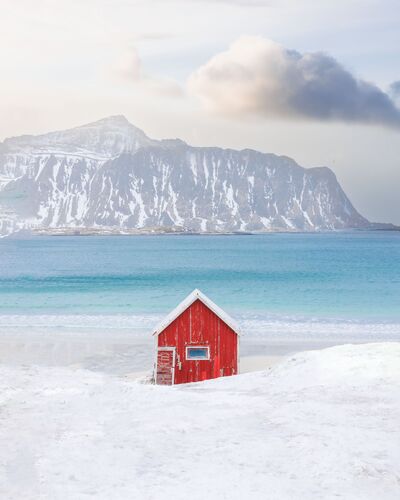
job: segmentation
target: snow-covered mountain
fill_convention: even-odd
[[[33,229],[80,228],[126,230],[179,230],[201,232],[260,231],[290,230],[297,231],[310,231],[352,228],[368,228],[371,224],[356,211],[340,186],[333,172],[326,167],[305,169],[289,158],[247,150],[238,151],[229,149],[192,147],[179,140],[152,140],[142,131],[131,124],[122,116],[115,116],[73,129],[36,136],[24,136],[7,139],[0,145],[0,233],[7,234],[20,229]]]

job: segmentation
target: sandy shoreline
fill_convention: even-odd
[[[68,366],[80,368],[122,376],[132,377],[136,374],[142,375],[151,371],[153,366],[154,346],[152,335],[119,335],[114,332],[65,332],[57,331],[57,333],[29,331],[23,333],[14,331],[6,332],[2,331],[0,335],[0,364],[13,366],[24,365],[32,365],[48,367],[61,366]],[[349,338],[335,339],[330,340],[326,338],[298,339],[289,339],[265,338],[245,336],[241,339],[240,354],[240,372],[244,373],[265,369],[279,362],[286,357],[295,353],[326,348],[334,345],[367,343],[371,342],[371,337],[353,339]]]

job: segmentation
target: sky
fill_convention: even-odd
[[[194,145],[248,148],[290,156],[304,167],[325,166],[332,168],[356,208],[371,221],[400,223],[400,4],[397,0],[217,0],[0,0],[0,139],[21,134],[36,134],[80,125],[111,115],[122,114],[153,138],[180,138]]]

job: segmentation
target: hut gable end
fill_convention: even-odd
[[[224,311],[199,290],[197,288],[187,297],[159,323],[153,332],[153,335],[158,335],[171,323],[186,310],[190,307],[192,303],[199,300],[206,306],[224,322],[238,335],[240,335],[240,329],[236,322]]]

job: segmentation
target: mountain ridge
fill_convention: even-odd
[[[249,148],[238,150],[215,147],[194,147],[179,139],[154,140],[120,114],[78,127],[39,135],[27,135],[6,139],[0,145],[0,234],[10,234],[19,230],[47,231],[92,229],[99,232],[108,230],[123,232],[133,231],[228,232],[315,231],[350,229],[365,229],[377,227],[357,212],[339,184],[333,171],[327,167],[304,168],[289,157],[260,152]]]

